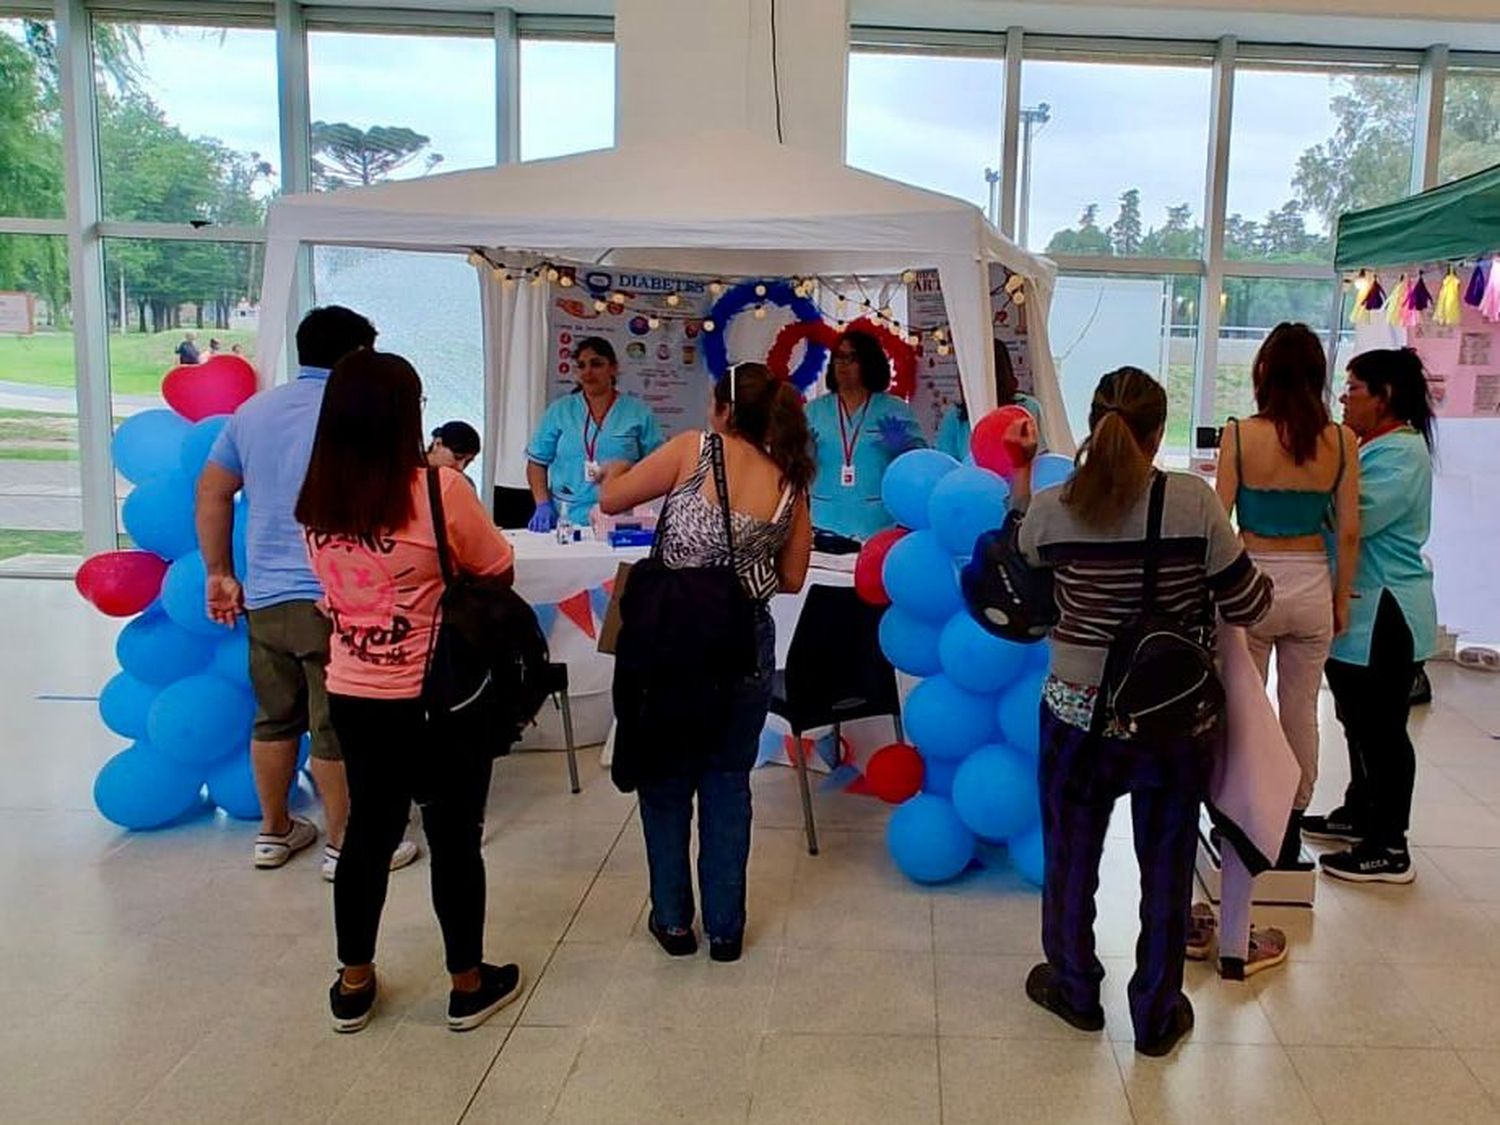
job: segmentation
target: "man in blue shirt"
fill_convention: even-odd
[[[256,868],[276,868],[316,840],[318,830],[309,820],[289,814],[288,800],[302,734],[311,734],[311,770],[325,809],[328,837],[322,871],[332,881],[348,815],[348,793],[342,757],[329,719],[324,677],[332,626],[317,606],[324,594],[310,566],[302,530],[293,514],[309,462],[326,382],[332,367],[349,352],[374,346],[376,331],[366,318],[346,308],[330,306],[312,310],[300,323],[296,339],[300,369],[297,379],[254,396],[235,412],[213,446],[198,485],[196,516],[199,541],[207,572],[206,597],[208,616],[230,628],[243,612],[249,618],[250,678],[258,706],[250,751],[263,818],[253,855]],[[246,572],[243,585],[234,570],[233,545],[234,496],[243,489],[246,505]],[[404,841],[392,861],[393,869],[411,862],[418,854],[414,844]]]

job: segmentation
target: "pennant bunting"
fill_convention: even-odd
[[[581,589],[579,592],[560,601],[556,608],[591,639],[596,639],[596,634],[589,592]]]

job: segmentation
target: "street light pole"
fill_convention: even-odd
[[[988,220],[992,226],[999,227],[999,187],[1003,174],[998,170],[986,167],[984,171],[985,180],[989,187],[988,208]]]
[[[1032,146],[1033,128],[1045,125],[1050,119],[1050,105],[1044,102],[1034,107],[1022,107],[1019,111],[1019,118],[1023,126],[1019,210],[1017,231],[1019,244],[1024,247],[1028,245],[1029,204],[1031,179]]]

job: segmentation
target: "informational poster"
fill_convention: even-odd
[[[1447,326],[1426,322],[1408,330],[1409,342],[1418,352],[1428,373],[1437,415],[1443,418],[1500,418],[1500,324],[1486,322],[1476,308],[1464,303],[1459,325]]]
[[[0,291],[0,334],[29,335],[35,333],[35,298],[31,293],[10,291]]]
[[[932,335],[933,329],[947,326],[948,320],[938,270],[918,270],[914,279],[907,287],[907,314],[909,325],[921,334],[916,383],[911,406],[928,437],[932,438],[943,415],[959,396],[959,366],[948,335],[947,355],[939,354],[940,342]],[[1005,342],[1021,392],[1032,393],[1033,382],[1027,337],[1025,305],[1016,305],[1006,287],[1012,274],[1001,265],[993,263],[990,268],[992,338]]]
[[[552,361],[548,401],[573,391],[577,385],[573,356],[579,342],[590,336],[601,337],[613,345],[619,364],[619,390],[640,397],[654,412],[666,437],[703,425],[712,384],[702,357],[702,320],[714,300],[706,278],[584,266],[557,268],[573,281],[567,287],[554,282],[548,312],[548,336]]]

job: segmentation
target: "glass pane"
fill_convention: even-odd
[[[230,28],[98,21],[94,26],[103,212],[106,219],[172,222],[201,220],[221,224],[255,224],[263,221],[266,200],[278,188],[279,139],[275,36],[271,28]]]
[[[418,177],[428,174],[495,164],[495,50],[492,38],[324,32],[308,34],[309,72],[314,187],[324,190]]]
[[[1195,258],[1202,244],[1201,217],[1207,161],[1211,75],[1206,64],[1180,65],[1030,60],[1023,64],[1018,242],[1049,253]]]
[[[1342,211],[1392,202],[1408,193],[1414,130],[1415,71],[1408,69],[1245,65],[1236,71],[1229,166],[1225,254],[1230,260],[1328,261],[1332,258],[1331,231]]]
[[[610,147],[615,144],[615,49],[613,43],[526,39],[520,44],[520,159],[533,160]]]
[[[484,415],[483,348],[480,291],[476,272],[461,255],[322,246],[314,249],[314,285],[317,304],[344,304],[369,318],[379,331],[378,348],[407,357],[421,375],[427,401],[424,412],[427,432],[449,420],[464,420],[485,435]],[[469,471],[478,480],[478,464]]]
[[[0,18],[0,215],[51,219],[64,215],[64,192],[61,150],[61,129],[51,22]]]
[[[1089,407],[1100,376],[1123,365],[1137,366],[1161,380],[1167,388],[1169,408],[1163,455],[1171,464],[1185,463],[1192,424],[1192,403],[1199,317],[1200,278],[1188,275],[1142,276],[1140,275],[1059,275],[1047,329],[1070,424],[1077,439],[1087,435]]]
[[[1447,182],[1500,163],[1500,70],[1456,69],[1449,70],[1446,82],[1442,131],[1439,153],[1439,181]]]
[[[1330,322],[1335,281],[1232,278],[1225,278],[1221,307],[1221,323],[1214,385],[1213,424],[1220,425],[1229,417],[1245,417],[1255,412],[1250,371],[1255,352],[1272,328],[1285,321],[1305,323],[1320,335],[1326,351],[1331,341]]]
[[[961,198],[982,207],[994,222],[991,198],[998,200],[998,178],[992,187],[985,174],[1002,166],[1004,59],[853,51],[849,57],[846,160],[852,166]]]
[[[65,238],[0,234],[0,571],[29,567],[37,555],[82,556],[81,476],[78,457],[75,370]]]

